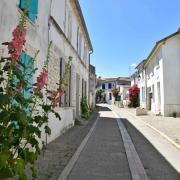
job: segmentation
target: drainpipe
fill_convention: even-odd
[[[89,51],[89,93],[88,93],[88,101],[89,101],[89,103],[90,103],[90,58],[91,58],[91,55],[93,53],[93,49],[92,49]],[[89,105],[90,105],[90,104]]]
[[[146,68],[145,69],[145,84],[146,98],[146,110],[148,106],[148,102],[147,99],[148,101],[147,97],[148,98],[147,85],[147,81]]]

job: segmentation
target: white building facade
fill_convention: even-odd
[[[100,82],[100,89],[102,89],[104,91],[105,95],[105,99],[108,104],[114,104],[116,99],[114,98],[113,93],[113,89],[117,89],[119,91],[119,95],[118,100],[120,101],[124,101],[124,102],[126,106],[127,103],[125,101],[127,101],[128,95],[128,91],[130,87],[131,83],[130,78],[126,77],[120,77],[116,78],[111,78],[101,79]]]
[[[80,6],[78,1],[64,0],[30,0],[30,7],[27,21],[27,29],[26,54],[33,58],[37,50],[41,50],[40,51],[34,66],[38,68],[38,72],[34,76],[34,81],[41,71],[46,58],[49,42],[52,41],[51,54],[50,60],[48,66],[48,85],[51,90],[55,89],[57,85],[56,84],[62,76],[65,70],[65,65],[68,61],[68,57],[71,56],[72,60],[68,81],[69,85],[66,89],[66,95],[61,100],[56,110],[60,113],[62,120],[60,121],[50,114],[48,126],[52,129],[52,133],[47,140],[49,142],[53,140],[64,132],[65,130],[74,125],[75,117],[79,117],[81,113],[80,110],[80,101],[84,95],[88,98],[89,88],[89,69],[90,53],[92,53],[92,46]],[[0,0],[0,42],[10,41],[12,37],[11,33],[18,23],[21,12],[22,14],[24,0],[14,0],[10,1],[4,0]],[[6,54],[5,47],[0,45],[0,56]],[[41,138],[45,140],[45,133]]]
[[[180,63],[179,58],[180,59],[180,30],[163,39],[157,42],[148,57],[143,63],[143,67],[141,62],[137,67],[137,79],[138,79],[136,83],[140,89],[140,106],[147,109],[156,114],[160,114],[166,116],[171,116],[175,113],[178,116],[180,116],[180,93],[179,95],[180,87],[180,70],[179,72]]]

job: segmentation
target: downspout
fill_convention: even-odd
[[[145,84],[146,98],[146,110],[148,106],[148,101],[147,100],[148,96],[147,87],[147,81],[146,68],[144,68],[145,72]]]
[[[93,54],[93,50],[92,48],[89,52],[89,91],[88,96],[89,106],[90,104],[90,66],[91,58],[91,54]]]

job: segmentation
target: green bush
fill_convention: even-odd
[[[88,118],[90,114],[90,110],[88,104],[86,96],[85,98],[84,96],[81,100],[81,117],[87,119],[88,119]]]

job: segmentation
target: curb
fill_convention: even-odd
[[[175,142],[173,141],[175,140],[173,140],[168,136],[154,127],[148,123],[143,121],[142,119],[137,117],[133,114],[127,111],[126,111],[128,114],[141,121],[143,122],[141,123],[143,123],[147,126],[154,130],[155,131],[168,141],[175,147],[179,150],[180,150],[180,145]]]
[[[93,125],[86,136],[85,137],[76,151],[66,166],[57,179],[58,180],[66,180],[69,175],[71,172],[79,157],[81,153],[86,145],[88,141],[88,140],[93,132],[95,128],[99,118],[99,114],[95,121]]]
[[[128,162],[131,174],[133,180],[149,180],[149,179],[144,168],[142,163],[136,150],[130,136],[127,131],[127,130],[124,125],[120,118],[122,117],[116,113],[117,112],[112,111],[116,118],[119,129],[120,132],[122,137],[125,149]]]

